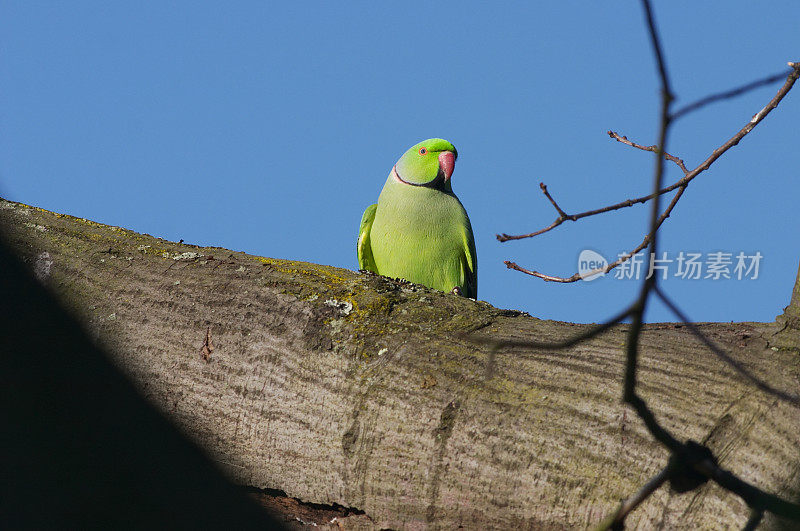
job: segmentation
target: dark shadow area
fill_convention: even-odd
[[[120,371],[109,362],[106,355],[87,338],[78,322],[58,304],[48,291],[36,282],[4,243],[0,242],[0,453],[0,527],[7,529],[34,528],[173,529],[192,528],[273,529],[282,527],[238,487],[229,482],[208,457],[138,394],[135,388]]]

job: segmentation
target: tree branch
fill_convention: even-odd
[[[769,510],[781,516],[800,520],[800,505],[793,504],[749,484],[718,466],[712,452],[707,448],[694,442],[681,443],[659,423],[645,401],[636,394],[639,345],[643,319],[650,293],[654,291],[690,328],[713,352],[759,388],[794,404],[798,403],[798,398],[779,391],[757,378],[715,345],[695,328],[659,288],[657,275],[648,275],[643,281],[638,299],[631,308],[632,323],[627,336],[623,400],[633,407],[651,435],[671,451],[670,461],[684,470],[682,477],[675,480],[682,484],[681,492],[695,489],[706,480],[688,473],[689,467],[742,498],[752,510],[746,528],[753,528],[760,521],[763,510]],[[689,182],[747,134],[775,107],[792,86],[800,73],[800,64],[790,64],[793,70],[777,95],[732,138],[718,149],[696,169],[686,174],[679,192],[664,212],[659,216],[664,164],[669,127],[672,119],[669,109],[673,99],[664,59],[649,0],[642,0],[654,54],[660,75],[662,95],[658,144],[654,146],[629,145],[652,152],[656,155],[649,232],[644,241],[650,240],[646,263],[648,268],[658,249],[658,229],[676,204]],[[664,480],[659,474],[633,497],[634,507],[651,495]],[[619,527],[629,511],[623,512],[621,507],[609,525]],[[663,477],[671,475],[664,470]],[[697,459],[704,455],[709,457]]]
[[[657,190],[646,196],[628,200],[601,208],[572,215],[567,214],[561,215],[563,210],[559,209],[560,216],[551,225],[533,233],[518,235],[499,234],[496,238],[502,242],[537,236],[551,230],[560,225],[567,219],[575,221],[587,217],[597,215],[646,202],[677,189],[680,189],[659,222],[659,227],[675,206],[675,198],[680,198],[689,183],[706,170],[721,156],[731,148],[735,146],[761,122],[781,101],[787,95],[800,75],[800,63],[790,63],[791,70],[785,82],[772,99],[726,142],[714,150],[705,160],[692,170],[685,173],[684,177],[669,186]],[[565,283],[574,282],[583,278],[577,273],[567,278],[538,272],[507,261],[507,267],[544,280]],[[645,146],[631,141],[610,130],[609,136],[620,142],[639,149],[656,153],[660,151],[657,146]],[[632,253],[608,266],[605,270],[606,273],[627,260],[650,243],[651,233],[648,233],[642,243]],[[665,152],[663,157],[674,162],[684,171],[683,160]]]
[[[629,498],[621,502],[619,508],[596,527],[596,531],[604,531],[614,529],[622,529],[626,517],[632,511],[643,501],[659,488],[668,480],[671,473],[671,468],[668,464],[655,476],[648,481],[642,488]]]
[[[613,131],[608,131],[607,134],[612,138],[622,143],[635,148],[649,152],[658,153],[658,145],[645,146],[631,141],[625,136],[621,136],[617,133]],[[684,175],[688,175],[689,171],[686,167],[684,161],[681,159],[668,153],[664,152],[664,158],[677,164],[679,168],[683,171]],[[661,194],[668,192],[670,189],[666,189],[659,192]],[[655,196],[647,196],[648,199]]]
[[[681,117],[714,102],[735,97],[760,87],[774,83],[784,78],[788,75],[786,71],[780,72],[752,82],[733,89],[710,95],[682,107],[672,114],[672,121],[676,120]]]
[[[628,260],[649,245],[654,234],[652,231],[647,234],[639,245],[631,251],[621,256],[615,261],[600,269],[589,271],[583,274],[576,273],[570,277],[561,277],[544,274],[540,272],[527,269],[511,261],[504,262],[507,268],[516,270],[521,272],[547,281],[563,283],[571,283],[596,274],[606,274]],[[682,185],[676,194],[657,222],[656,231],[670,215],[686,188],[686,185]]]

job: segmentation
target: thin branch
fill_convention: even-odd
[[[713,459],[704,459],[691,464],[692,469],[718,484],[723,488],[741,497],[751,509],[750,515],[744,529],[754,529],[762,519],[763,512],[767,510],[781,517],[800,521],[800,505],[790,502],[779,497],[768,493],[745,481],[716,464]],[[639,505],[676,473],[676,467],[681,461],[686,462],[691,458],[688,449],[691,443],[687,443],[674,451],[674,455],[680,456],[678,460],[671,459],[667,466],[651,479],[635,494],[621,503],[617,510],[598,525],[597,530],[621,529],[628,514]]]
[[[540,182],[540,188],[556,210],[562,218],[568,219],[572,219],[571,216],[567,215],[559,206],[549,193],[546,185],[542,182]]]
[[[661,105],[659,130],[657,147],[654,151],[656,164],[653,186],[654,200],[652,204],[648,235],[644,239],[649,241],[649,249],[653,255],[657,248],[657,231],[679,199],[685,187],[675,197],[666,211],[660,217],[660,194],[664,165],[664,157],[670,121],[669,108],[673,98],[659,39],[652,16],[652,11],[649,0],[642,0],[654,54],[658,65],[661,84]],[[634,408],[653,437],[672,450],[680,443],[657,422],[653,413],[636,393],[639,337],[641,333],[643,319],[650,289],[657,284],[657,274],[644,279],[638,301],[633,308],[631,325],[626,343],[626,368],[624,378],[623,400]],[[646,262],[649,268],[650,260],[649,254]]]
[[[631,251],[622,255],[615,261],[602,268],[586,272],[582,274],[576,273],[570,277],[561,277],[545,274],[540,272],[527,269],[511,261],[503,261],[507,268],[516,270],[534,277],[540,278],[546,281],[564,283],[571,283],[598,274],[606,274],[631,258],[649,245],[652,238],[653,232],[652,231],[647,234],[639,245]],[[657,222],[656,231],[670,215],[686,188],[684,184],[676,194]]]
[[[672,455],[682,461],[687,462],[689,444],[681,444],[659,424],[645,402],[635,392],[638,361],[638,345],[645,308],[650,293],[654,291],[703,343],[750,381],[762,390],[796,404],[798,398],[779,391],[749,373],[744,367],[721,350],[694,326],[666,296],[658,286],[657,276],[653,275],[643,282],[639,299],[632,309],[632,322],[626,343],[626,366],[624,382],[624,401],[632,406],[643,421],[649,433],[657,440],[670,449]],[[718,466],[713,458],[692,463],[692,467],[727,490],[736,494],[744,500],[752,510],[746,528],[752,529],[759,523],[764,510],[769,510],[777,515],[800,520],[800,505],[794,504],[759,489]],[[761,111],[732,139],[712,154],[711,162],[735,144],[745,135],[772,110],[791,87],[800,73],[800,64],[792,64],[794,70],[783,87],[787,91],[780,93]],[[663,151],[670,119],[668,112],[670,101],[667,91],[668,84],[664,78],[663,86],[660,140],[655,151],[657,162],[654,180],[654,191],[660,190],[664,159],[660,155]],[[659,218],[658,207],[659,197],[655,197],[652,210],[650,228],[652,238],[648,263],[657,250],[657,233],[659,221],[663,222],[664,217],[674,206],[676,199]],[[648,14],[648,21],[651,22],[648,0],[642,0]],[[702,165],[691,173],[698,174],[709,166]],[[686,189],[684,184],[677,197]],[[645,499],[654,489],[644,495]],[[657,45],[658,41],[654,37],[653,42]]]
[[[794,405],[800,406],[800,396],[782,391],[780,391],[751,373],[742,363],[736,360],[715,344],[693,324],[693,323],[663,291],[660,287],[654,285],[653,290],[656,294],[664,303],[688,328],[701,342],[719,358],[734,369],[737,373],[760,390],[764,392]]]
[[[774,83],[786,77],[788,73],[785,71],[780,72],[735,88],[707,96],[684,106],[679,109],[672,114],[672,120],[676,120],[684,115],[697,110],[707,105],[720,100],[729,99],[738,96],[754,89]]]
[[[646,196],[628,200],[602,208],[573,215],[568,215],[568,219],[576,221],[583,218],[619,209],[639,203],[643,203],[676,189],[680,189],[676,197],[680,197],[688,184],[699,175],[709,168],[718,158],[731,148],[735,146],[761,122],[781,101],[791,89],[800,75],[800,62],[789,63],[792,69],[785,82],[772,99],[757,113],[735,134],[727,141],[715,150],[700,164],[682,178],[671,185],[657,190]],[[580,280],[581,276],[577,274],[567,277],[561,277],[542,273],[525,268],[513,262],[506,262],[507,267],[544,280],[565,283]],[[556,221],[546,228],[533,233],[516,236],[505,234],[497,235],[498,241],[505,241],[532,237],[549,231],[563,223],[564,219],[559,217]],[[653,149],[649,146],[644,146],[630,142],[622,142],[637,148],[658,153],[657,146]],[[614,263],[614,267],[630,258],[636,252],[632,252],[625,258]],[[649,243],[648,234],[643,242],[644,246],[638,245],[637,249],[641,250]],[[605,272],[609,272],[612,268],[610,263]],[[667,209],[665,220],[671,209]],[[614,135],[609,135],[619,141]]]
[[[662,87],[662,96],[667,102],[671,102],[673,98],[670,86],[669,77],[667,73],[664,57],[660,40],[655,24],[651,6],[649,0],[642,0],[642,4],[645,11],[646,20],[653,50],[655,55]]]
[[[659,153],[657,145],[645,146],[631,141],[625,136],[621,136],[617,133],[613,131],[608,131],[607,134],[612,138],[624,144],[638,149],[655,153]],[[686,176],[690,171],[687,169],[683,160],[666,152],[663,152],[664,158],[673,162],[678,165]],[[658,192],[662,194],[670,190]]]
[[[745,367],[718,347],[695,326],[659,288],[657,275],[648,274],[642,283],[638,298],[631,306],[610,321],[561,343],[549,344],[529,341],[494,343],[492,353],[504,345],[520,345],[551,348],[565,348],[604,332],[626,317],[632,318],[625,345],[626,358],[622,400],[633,408],[653,438],[669,449],[671,455],[668,465],[630,498],[622,502],[617,511],[601,524],[601,529],[621,529],[627,515],[668,480],[681,482],[681,489],[692,490],[704,483],[703,476],[742,498],[752,511],[745,528],[754,529],[761,520],[764,511],[768,510],[780,516],[800,520],[800,506],[763,491],[718,466],[716,459],[708,448],[691,441],[682,443],[660,424],[646,402],[636,393],[639,349],[639,343],[648,299],[653,291],[671,309],[708,348],[750,382],[763,391],[800,406],[800,398],[776,389],[749,372]],[[800,63],[788,63],[792,70],[779,92],[747,124],[692,171],[687,171],[683,160],[665,152],[672,119],[714,101],[735,96],[767,82],[761,81],[705,98],[673,114],[669,111],[673,98],[663,52],[653,17],[650,0],[641,0],[660,78],[661,98],[658,144],[646,146],[633,142],[609,130],[610,137],[634,148],[655,153],[655,164],[652,193],[637,202],[652,201],[648,233],[638,248],[596,272],[608,272],[646,247],[649,251],[645,264],[648,270],[658,248],[658,231],[684,193],[689,183],[729,149],[734,146],[771,112],[789,91],[800,76]],[[572,216],[567,214],[550,195],[542,182],[540,188],[558,213],[558,218],[549,226],[537,232],[521,236],[497,235],[500,241],[534,236],[551,230],[568,219],[572,221],[634,204],[626,202]],[[544,274],[524,268],[513,262],[505,261],[507,267],[548,281],[573,282],[583,278],[578,274],[565,278]],[[675,162],[684,173],[684,177],[666,188],[662,188],[665,160]],[[679,190],[662,213],[660,206],[660,196],[675,189]]]
[[[724,144],[712,152],[712,154],[688,175],[684,179],[692,179],[704,171],[723,154],[732,147],[737,145],[741,140],[745,136],[769,114],[772,110],[776,108],[781,101],[791,89],[800,75],[800,62],[794,63],[789,62],[789,65],[792,69],[785,82],[768,104],[752,117],[750,121],[743,127],[730,139]]]
[[[501,234],[496,234],[496,239],[501,242],[512,240],[521,239],[538,236],[539,235],[548,232],[563,223],[566,220],[562,218],[558,218],[548,226],[535,232],[522,235],[510,235],[505,233]]]
[[[652,411],[643,399],[635,393],[624,399],[625,403],[631,405],[645,425],[648,432],[660,443],[672,452],[678,452],[682,446],[680,442],[659,424]]]
[[[576,221],[580,219],[644,203],[654,198],[654,194],[626,200],[604,207],[575,214],[568,214],[561,209],[549,193],[545,184],[540,182],[540,187],[559,215],[553,223],[542,229],[531,233],[519,235],[510,235],[505,233],[496,235],[497,240],[501,242],[516,240],[534,237],[554,229],[565,221]],[[644,146],[634,143],[612,131],[608,131],[609,136],[625,144],[647,151],[653,151],[655,146]],[[689,172],[681,159],[665,152],[665,158],[675,162],[687,176]],[[680,181],[659,191],[657,195],[663,195],[681,186]]]
[[[528,234],[521,236],[513,236],[505,234],[499,235],[501,234],[496,235],[497,239],[502,242],[514,239],[518,239],[537,236],[538,235],[549,231],[556,227],[568,219],[574,221],[578,218],[571,216],[565,213],[559,206],[549,193],[546,185],[541,181],[539,185],[544,194],[559,214],[559,216],[551,225],[533,233]]]
[[[725,489],[736,494],[746,502],[749,507],[758,511],[768,510],[778,516],[800,522],[800,505],[789,502],[777,496],[765,492],[715,464],[708,459],[695,464],[694,468]]]
[[[672,472],[671,466],[666,465],[658,474],[652,478],[637,492],[627,499],[622,501],[616,512],[612,514],[596,527],[596,531],[604,531],[614,529],[622,529],[626,516],[668,480]]]
[[[650,291],[657,283],[657,274],[644,279],[638,300],[633,307],[631,324],[626,342],[626,363],[623,390],[623,401],[631,405],[645,425],[650,434],[674,453],[680,444],[670,433],[659,424],[644,400],[636,394],[639,343],[644,315]],[[656,164],[653,187],[654,200],[652,205],[648,236],[650,240],[649,247],[651,254],[655,254],[657,247],[657,234],[660,218],[662,223],[677,202],[676,198],[660,217],[660,194],[664,165],[664,157],[670,121],[669,107],[673,99],[660,43],[653,19],[649,0],[642,0],[654,54],[658,65],[661,83],[661,108],[658,141],[657,146],[654,150]],[[676,197],[681,196],[685,186]],[[650,264],[650,255],[645,263]]]
[[[551,282],[568,283],[575,282],[583,278],[577,273],[569,277],[561,277],[549,275],[536,271],[527,269],[512,261],[504,261],[504,263],[508,269],[512,269],[534,277],[540,278],[546,281]]]
[[[626,343],[626,368],[624,382],[624,401],[632,406],[645,425],[649,433],[680,459],[686,459],[686,447],[660,425],[645,401],[636,394],[639,341],[645,308],[650,292],[654,291],[709,348],[760,389],[795,403],[797,398],[777,390],[757,378],[715,345],[698,330],[663,293],[658,287],[657,276],[652,275],[643,282],[639,299],[629,310],[632,322]],[[783,87],[785,91],[779,94],[730,140],[718,149],[699,167],[685,176],[679,191],[665,210],[659,216],[659,202],[663,172],[664,150],[670,119],[668,111],[671,99],[667,91],[669,84],[663,79],[661,123],[658,146],[646,150],[657,154],[654,182],[654,200],[651,215],[650,230],[642,245],[651,244],[647,264],[657,249],[657,230],[675,206],[690,180],[703,171],[717,158],[745,135],[773,109],[797,78],[798,68],[793,64],[794,71]],[[721,468],[712,460],[706,460],[699,463],[694,463],[693,467],[726,489],[740,496],[752,509],[746,528],[754,528],[760,521],[764,510],[769,510],[778,515],[800,520],[800,507],[763,491]],[[626,515],[648,497],[665,481],[669,474],[665,471],[646,485],[626,504],[621,505],[615,515],[606,520],[607,528],[620,528]],[[569,281],[565,279],[538,274],[543,278],[559,281]],[[649,18],[650,14],[648,0],[643,0]],[[563,217],[564,212],[560,211],[558,216]],[[653,22],[649,19],[651,31]],[[536,272],[527,272],[536,276]],[[658,39],[652,41],[657,45]]]

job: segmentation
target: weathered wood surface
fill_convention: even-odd
[[[559,340],[589,326],[550,321],[375,276],[319,265],[251,256],[222,249],[178,244],[117,228],[0,200],[0,223],[8,239],[47,285],[63,296],[146,395],[197,440],[243,485],[281,489],[303,501],[341,505],[364,510],[377,528],[583,528],[596,523],[664,465],[667,453],[652,441],[637,418],[620,404],[625,324],[594,340],[560,352],[517,348],[500,350],[494,358],[480,338]],[[666,426],[680,436],[708,442],[725,467],[768,490],[796,499],[800,490],[800,410],[753,389],[707,351],[680,325],[652,324],[643,333],[640,390]],[[797,328],[771,323],[702,324],[704,331],[761,377],[781,389],[797,392],[800,388]],[[661,489],[628,518],[633,526],[697,529],[741,528],[748,515],[744,503],[713,484],[683,496]],[[209,331],[213,349],[202,350]]]

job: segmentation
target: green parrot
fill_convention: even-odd
[[[457,156],[456,148],[446,140],[434,138],[419,143],[408,149],[393,167],[376,203],[368,207],[363,214],[357,244],[359,268],[393,278],[400,278],[446,292],[451,291],[470,298],[477,298],[477,260],[472,228],[466,211],[452,190],[450,181]]]

